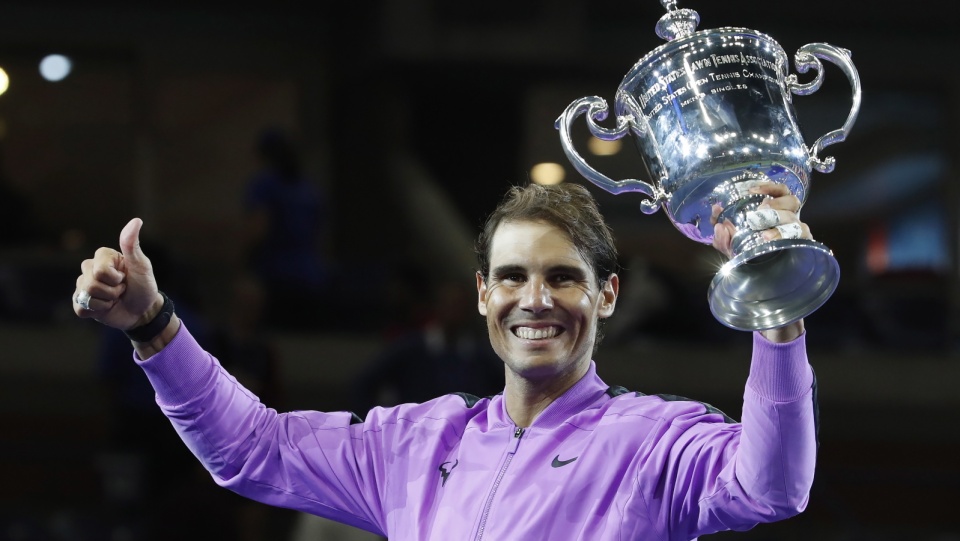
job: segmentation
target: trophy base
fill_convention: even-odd
[[[744,251],[728,261],[713,278],[708,293],[710,309],[716,319],[725,325],[736,330],[757,331],[779,327],[799,320],[815,311],[826,302],[835,290],[839,281],[839,266],[831,251],[821,243],[806,239],[776,239]]]

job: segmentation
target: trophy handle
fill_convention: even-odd
[[[809,149],[811,167],[822,173],[832,172],[836,163],[834,157],[827,157],[821,160],[817,155],[824,147],[844,141],[858,116],[861,100],[861,88],[858,73],[851,60],[851,51],[823,43],[811,43],[801,47],[794,58],[798,73],[806,73],[811,67],[817,71],[816,76],[810,83],[798,84],[796,75],[789,75],[786,79],[786,86],[793,94],[808,95],[818,90],[823,82],[823,66],[819,59],[824,59],[836,65],[845,73],[852,87],[852,106],[845,123],[840,129],[831,131],[820,137]]]
[[[615,195],[626,192],[640,192],[652,198],[641,202],[641,210],[646,214],[651,214],[657,211],[661,203],[661,199],[658,195],[658,190],[650,183],[636,179],[614,180],[596,170],[585,161],[576,150],[571,138],[571,127],[576,118],[588,112],[586,119],[590,132],[599,139],[607,141],[617,140],[628,134],[633,121],[632,115],[617,117],[617,126],[613,129],[608,129],[598,125],[595,121],[603,121],[608,116],[608,107],[605,100],[597,96],[579,98],[570,104],[555,123],[555,128],[560,130],[561,145],[567,157],[575,169],[584,177],[597,186]]]

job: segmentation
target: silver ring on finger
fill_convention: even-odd
[[[795,239],[800,238],[802,231],[801,225],[795,222],[777,225],[776,227],[782,239]]]
[[[79,290],[76,296],[75,300],[76,304],[85,310],[90,310],[89,304],[91,300],[91,295],[87,291],[83,290]]]

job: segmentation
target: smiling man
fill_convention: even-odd
[[[505,386],[502,394],[483,399],[456,392],[424,403],[372,409],[363,420],[347,412],[277,412],[264,406],[198,345],[157,286],[148,260],[137,243],[141,222],[134,218],[120,234],[120,252],[104,247],[83,263],[73,303],[77,314],[126,331],[136,350],[135,359],[155,388],[158,405],[218,484],[261,502],[300,510],[400,540],[688,540],[721,530],[742,530],[797,514],[805,508],[814,472],[816,445],[814,378],[805,353],[802,322],[754,334],[754,352],[744,395],[743,422],[737,423],[705,404],[669,395],[649,396],[604,384],[593,359],[603,320],[613,314],[619,290],[615,241],[588,191],[580,185],[539,186],[514,187],[488,219],[478,239],[478,310],[485,317],[492,346],[504,362]],[[796,219],[799,202],[780,185],[766,184],[758,189],[770,196],[766,207],[807,238],[810,230]],[[729,255],[730,226],[717,225],[714,246]]]
[[[480,264],[477,279],[479,313],[486,317],[491,344],[505,364],[506,391],[505,398],[510,417],[521,427],[529,426],[539,413],[587,373],[602,320],[612,315],[619,289],[619,279],[613,271],[617,265],[617,255],[611,234],[587,194],[582,192],[583,202],[568,197],[583,188],[553,189],[532,186],[525,191],[514,190],[503,205],[489,217],[477,247]],[[572,243],[573,236],[584,239],[582,243],[603,247],[596,255]],[[563,224],[577,224],[593,217],[592,228],[562,230]],[[602,279],[594,267],[595,262],[603,271]]]

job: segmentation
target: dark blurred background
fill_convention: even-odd
[[[535,165],[552,162],[566,167],[566,182],[582,182],[563,156],[553,121],[573,99],[594,94],[611,100],[622,77],[641,56],[661,43],[652,30],[664,9],[654,0],[400,1],[149,4],[35,1],[0,4],[0,62],[10,86],[0,97],[0,540],[297,539],[302,517],[242,501],[204,477],[158,412],[122,336],[73,317],[70,301],[80,262],[101,245],[116,247],[119,230],[133,216],[144,218],[143,246],[186,322],[241,380],[278,409],[358,409],[417,398],[429,389],[405,387],[404,358],[431,359],[410,369],[433,375],[458,362],[457,377],[431,384],[479,394],[497,392],[486,371],[482,321],[476,313],[471,239],[508,186],[528,182]],[[863,107],[848,140],[821,153],[838,159],[834,173],[814,175],[803,217],[839,260],[843,278],[833,298],[807,320],[809,350],[820,383],[821,429],[818,473],[808,511],[796,519],[714,539],[797,540],[960,540],[960,400],[957,159],[960,86],[954,4],[946,1],[910,5],[810,0],[795,3],[730,0],[680,4],[700,12],[701,29],[741,25],[776,38],[790,56],[804,43],[825,42],[850,49],[863,86]],[[593,189],[616,233],[623,257],[623,295],[597,360],[607,382],[650,393],[674,393],[707,401],[738,417],[751,337],[722,327],[710,315],[704,295],[718,260],[710,248],[685,239],[661,214],[641,215],[638,195],[613,196]],[[808,142],[841,125],[850,106],[849,84],[838,69],[827,64],[824,86],[815,95],[794,98]],[[630,142],[617,155],[589,157],[596,167],[616,179],[645,174]],[[66,55],[73,68],[61,81],[44,80],[37,66],[48,53]]]

